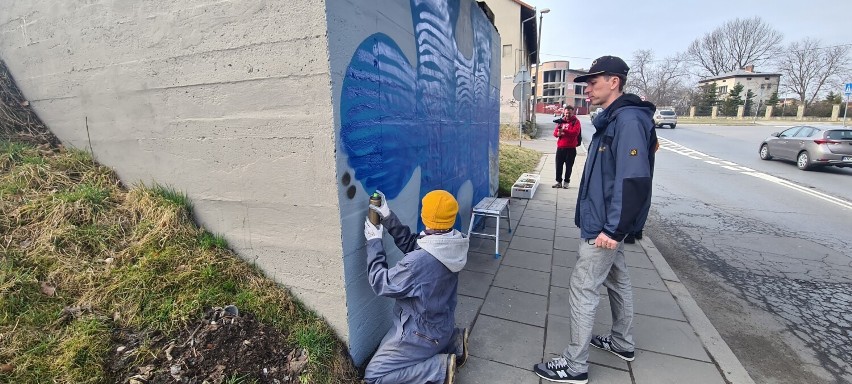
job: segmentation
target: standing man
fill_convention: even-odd
[[[553,135],[558,138],[556,156],[556,183],[551,187],[567,189],[569,184],[573,166],[576,156],[576,147],[579,146],[579,137],[581,130],[580,122],[575,116],[573,106],[566,105],[563,110],[563,114],[559,119],[553,120],[557,124],[554,130]],[[563,165],[566,169],[563,178]]]
[[[623,91],[629,68],[621,58],[604,55],[593,62],[589,74],[579,77],[574,81],[587,83],[586,93],[593,103],[606,108],[596,116],[593,122],[596,130],[591,140],[589,153],[578,193],[575,221],[581,232],[579,255],[571,276],[569,297],[570,341],[560,357],[534,366],[534,371],[544,379],[557,382],[580,384],[588,382],[589,345],[609,352],[626,361],[634,360],[634,343],[632,335],[633,309],[632,291],[623,249],[623,239],[632,232],[638,217],[647,214],[651,199],[652,173],[657,138],[652,121],[655,106]],[[599,299],[598,290],[602,284],[607,287],[613,320],[610,335],[592,335],[592,328]]]

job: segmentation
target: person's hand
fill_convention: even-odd
[[[600,233],[595,240],[595,246],[608,249],[616,249],[618,245],[618,242],[612,239],[604,233]]]
[[[379,239],[383,238],[382,237],[384,227],[380,224],[377,226],[372,224],[369,220],[369,217],[365,221],[364,232],[366,240]]]
[[[390,209],[385,196],[381,191],[377,190],[376,191],[381,197],[381,205],[379,206],[370,205],[368,208],[378,213],[381,218],[383,219],[387,218],[390,214]]]

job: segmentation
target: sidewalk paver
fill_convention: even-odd
[[[458,325],[471,327],[470,360],[459,372],[457,383],[544,383],[532,371],[532,365],[559,355],[568,342],[570,326],[568,315],[569,278],[577,258],[580,235],[573,221],[578,187],[586,152],[581,149],[572,173],[572,181],[568,189],[550,188],[555,178],[554,162],[555,140],[524,141],[524,147],[533,147],[545,153],[536,171],[541,174],[541,184],[532,200],[511,199],[512,233],[501,221],[500,258],[494,258],[494,239],[476,237],[472,238],[468,264],[460,274],[459,297],[456,316]],[[647,237],[641,243],[626,245],[625,250],[634,296],[634,337],[636,341],[636,359],[629,363],[596,348],[590,348],[590,383],[648,384],[653,383],[726,383],[720,363],[709,355],[705,346],[668,285],[678,281]],[[606,333],[612,325],[606,288],[602,288],[594,328],[595,332]],[[494,233],[494,220],[484,223],[487,230]],[[677,291],[677,295],[681,301],[685,292]]]

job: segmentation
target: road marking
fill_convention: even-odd
[[[660,148],[713,165],[737,172],[779,185],[842,207],[846,209],[852,210],[852,202],[814,190],[810,188],[746,167],[742,166],[730,161],[724,160],[698,152],[667,139],[659,137],[658,139],[660,143]],[[697,157],[694,155],[700,155],[705,157]]]

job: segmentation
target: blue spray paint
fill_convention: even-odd
[[[345,73],[340,101],[341,131],[341,147],[348,157],[347,162],[354,171],[354,179],[367,191],[382,190],[390,200],[395,198],[409,181],[416,168],[421,167],[420,197],[435,189],[444,189],[456,194],[466,181],[473,185],[473,202],[491,194],[495,180],[491,180],[492,159],[496,159],[498,147],[499,99],[497,84],[491,84],[492,54],[492,27],[475,2],[471,2],[470,21],[473,37],[473,53],[465,57],[456,44],[456,28],[460,1],[410,0],[418,61],[412,65],[397,44],[388,36],[382,33],[373,34],[362,42],[355,52]]]

